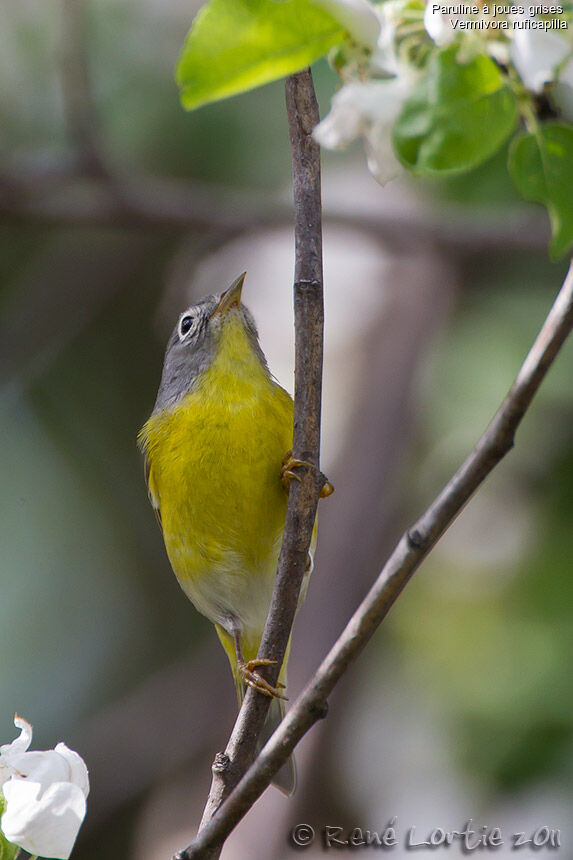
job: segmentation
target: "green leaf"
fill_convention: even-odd
[[[470,169],[482,163],[496,152],[514,129],[517,119],[517,109],[514,95],[504,80],[501,71],[489,57],[482,55],[465,64],[459,63],[456,55],[458,50],[456,46],[434,53],[417,88],[405,103],[393,129],[393,140],[395,151],[404,165],[416,174],[447,174]]]
[[[565,255],[570,249],[573,239],[573,126],[557,123],[550,123],[539,127],[538,133],[524,133],[516,137],[511,146],[508,163],[509,171],[516,186],[525,199],[544,204],[548,210],[551,222],[552,236],[550,247],[550,257],[555,260]]]
[[[19,851],[19,847],[8,841],[0,830],[0,860],[15,860]]]
[[[188,110],[256,87],[300,70],[315,61],[344,39],[345,31],[331,15],[306,0],[209,0],[198,13],[189,32],[176,69],[176,79],[181,91],[181,103]]]
[[[2,831],[0,829],[0,860],[15,860],[16,857],[19,851],[19,846],[15,845],[7,840]],[[0,820],[5,808],[5,801],[1,788],[0,791]]]

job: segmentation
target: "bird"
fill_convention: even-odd
[[[163,533],[167,555],[180,585],[197,610],[211,620],[229,659],[240,705],[248,685],[272,698],[261,742],[268,738],[285,714],[286,668],[290,643],[275,687],[268,683],[258,669],[270,662],[256,659],[270,603],[283,533],[290,480],[300,480],[297,468],[312,465],[292,457],[293,399],[272,375],[260,345],[256,323],[242,300],[244,272],[223,292],[207,296],[181,313],[167,345],[159,389],[152,413],[137,437],[144,456],[147,491]],[[275,776],[274,782],[287,796],[295,792],[296,770],[292,756]],[[303,602],[308,585],[316,539],[316,522],[299,601]],[[328,495],[332,485],[327,484],[321,495]]]

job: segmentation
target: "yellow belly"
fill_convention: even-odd
[[[287,495],[280,480],[281,460],[292,444],[293,405],[290,396],[255,365],[241,374],[229,373],[216,362],[196,387],[173,409],[154,414],[143,429],[142,438],[150,466],[149,485],[151,497],[159,508],[166,547],[173,568],[183,589],[199,610],[222,628],[229,629],[229,622],[236,618],[244,632],[245,653],[258,645],[270,601],[286,513]]]

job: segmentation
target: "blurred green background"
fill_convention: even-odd
[[[1,0],[0,63],[0,430],[2,442],[0,512],[0,743],[12,740],[14,711],[32,721],[39,749],[63,739],[85,756],[93,779],[87,819],[74,857],[166,858],[192,836],[209,782],[209,763],[230,732],[234,709],[232,682],[211,627],[186,601],[171,573],[147,498],[135,436],[153,406],[165,341],[179,311],[200,294],[223,289],[238,272],[248,269],[247,293],[272,370],[292,390],[290,163],[282,83],[187,115],[181,110],[171,72],[196,7],[180,0]],[[562,830],[561,856],[570,857],[573,748],[573,396],[570,343],[563,351],[518,434],[516,448],[478,494],[409,586],[369,649],[332,699],[330,717],[301,747],[299,794],[290,802],[270,791],[228,844],[224,858],[291,857],[288,830],[298,821],[379,829],[395,814],[402,836],[408,827],[461,829],[465,821],[502,827],[509,856],[510,834],[544,825]],[[323,507],[319,558],[307,604],[297,623],[289,693],[294,697],[339,630],[403,529],[423,510],[477,440],[511,382],[564,276],[566,266],[547,263],[545,216],[518,203],[500,156],[467,177],[419,186],[403,178],[381,190],[367,172],[361,147],[324,158],[327,341],[323,462],[338,491]],[[337,80],[324,62],[314,72],[324,116]]]

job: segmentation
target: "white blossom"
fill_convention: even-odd
[[[370,61],[372,72],[398,75],[401,70],[401,66],[396,46],[397,29],[403,15],[403,0],[385,0],[387,1],[377,6],[376,10],[379,18],[380,28],[378,39]]]
[[[456,39],[456,32],[451,25],[450,20],[459,16],[455,16],[442,12],[441,9],[434,9],[435,5],[431,0],[427,0],[424,13],[424,26],[428,34],[436,44],[441,47],[447,46]]]
[[[357,44],[372,49],[376,46],[380,30],[380,22],[374,6],[367,0],[313,0],[314,3],[327,11],[345,27],[351,37]]]
[[[511,46],[511,59],[525,86],[534,93],[541,93],[546,85],[550,85],[551,98],[563,118],[568,121],[573,121],[573,42],[570,34],[541,29],[519,29],[515,28]]]
[[[516,29],[514,29],[510,57],[520,77],[526,88],[533,92],[538,93],[542,91],[545,85],[555,79],[558,67],[565,59],[572,49],[566,40],[553,31],[540,29]]]
[[[0,788],[5,798],[5,810],[0,821],[0,828],[8,841],[20,846],[30,853],[44,857],[65,860],[69,857],[86,812],[86,799],[89,792],[88,771],[82,758],[63,743],[58,743],[54,750],[42,751],[28,751],[32,738],[32,726],[17,715],[13,721],[21,733],[12,743],[0,746]]]
[[[314,130],[314,136],[318,143],[328,149],[340,149],[358,137],[364,137],[369,169],[380,183],[384,184],[403,171],[393,151],[391,141],[391,130],[405,100],[410,93],[412,84],[407,77],[396,77],[391,79],[380,81],[353,82],[343,86],[332,99],[330,112]]]

